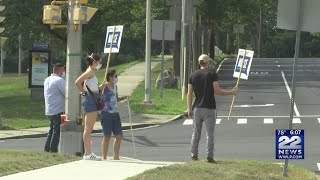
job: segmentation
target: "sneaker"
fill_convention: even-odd
[[[103,159],[101,157],[94,154],[94,153],[90,153],[92,154],[86,155],[83,156],[83,160],[91,160],[100,161]]]
[[[207,157],[207,162],[210,163],[216,163],[216,162],[213,158],[209,157]]]
[[[197,161],[198,160],[198,156],[196,155],[195,155],[190,158],[194,161]]]

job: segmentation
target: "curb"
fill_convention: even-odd
[[[0,140],[20,139],[29,138],[35,138],[46,137],[47,135],[47,133],[38,133],[40,134],[25,135],[15,136],[4,138],[0,138]],[[156,125],[158,124],[143,123],[141,124],[137,124],[132,126],[132,130],[133,129],[143,128]],[[184,114],[179,115],[175,116],[167,121],[164,122],[159,124],[159,125],[175,121],[180,119],[184,117]],[[126,130],[131,129],[131,126],[129,125],[122,127],[122,130]],[[99,133],[103,130],[101,129],[96,129],[91,132],[93,133]]]

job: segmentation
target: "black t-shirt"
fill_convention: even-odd
[[[189,84],[192,84],[193,90],[196,98],[193,104],[193,108],[197,108],[197,107],[201,108],[216,109],[216,104],[214,95],[213,82],[218,81],[218,77],[217,73],[212,70],[208,69],[201,69],[194,71],[191,75],[189,80]]]

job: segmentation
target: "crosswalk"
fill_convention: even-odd
[[[243,125],[247,124],[251,122],[260,122],[267,125],[269,124],[269,125],[273,124],[280,119],[267,117],[265,118],[252,118],[240,117],[242,118],[238,118],[234,119],[234,118],[230,121],[228,122],[236,122],[236,124]],[[218,117],[216,120],[216,124],[220,124],[223,122],[228,121],[226,117],[220,118]],[[293,118],[292,124],[302,124],[301,118]],[[193,119],[186,119],[183,123],[183,125],[193,125]],[[310,118],[306,121],[311,122],[312,122],[312,119],[315,120],[314,122],[320,125],[320,118]],[[283,118],[282,120],[284,120]]]

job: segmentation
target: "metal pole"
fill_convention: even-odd
[[[296,36],[295,52],[293,66],[292,85],[291,90],[292,88],[292,94],[291,98],[290,111],[289,125],[289,129],[292,129],[293,113],[295,98],[295,93],[296,87],[295,89],[296,82],[295,78],[296,70],[297,67],[296,66],[299,56],[300,40],[301,29],[303,12],[303,0],[300,0],[299,5],[300,3],[300,6],[298,22]],[[283,173],[283,176],[287,177],[288,175],[288,165],[289,161],[287,158],[285,161]]]
[[[182,0],[182,13],[181,30],[181,37],[180,54],[180,88],[182,92],[183,90],[183,85],[184,78],[183,80],[184,71],[183,73],[184,67],[183,69],[184,65],[184,53],[185,37],[185,23],[186,25],[185,18],[186,2],[186,0]]]
[[[18,76],[22,75],[21,74],[21,63],[22,59],[21,44],[21,34],[19,34],[19,56],[18,71]]]
[[[68,13],[67,43],[66,79],[66,83],[65,112],[69,121],[67,125],[62,126],[61,130],[60,147],[60,153],[66,154],[79,155],[83,155],[83,139],[82,141],[83,126],[77,124],[80,113],[79,108],[80,100],[78,91],[74,83],[77,78],[81,72],[81,63],[82,41],[82,25],[74,25],[73,17],[73,11],[75,7],[79,8],[81,5],[75,5],[76,0],[69,0]],[[74,29],[77,27],[77,30]]]
[[[237,52],[239,49],[239,30],[238,28],[237,37]]]
[[[146,49],[145,58],[146,64],[145,83],[145,99],[144,103],[147,104],[152,104],[151,99],[151,0],[147,0],[146,7]]]
[[[259,11],[260,9],[259,16],[260,16],[259,19],[259,27],[258,42],[258,58],[261,58],[261,41],[262,35],[261,37],[262,33],[262,14],[261,3],[260,6]]]
[[[162,52],[161,67],[161,83],[160,96],[162,99],[163,95],[163,78],[164,62],[164,56],[165,40],[165,21],[163,21],[162,32]]]
[[[4,67],[3,54],[3,49],[1,46],[1,70],[0,77],[3,77],[4,71]]]

